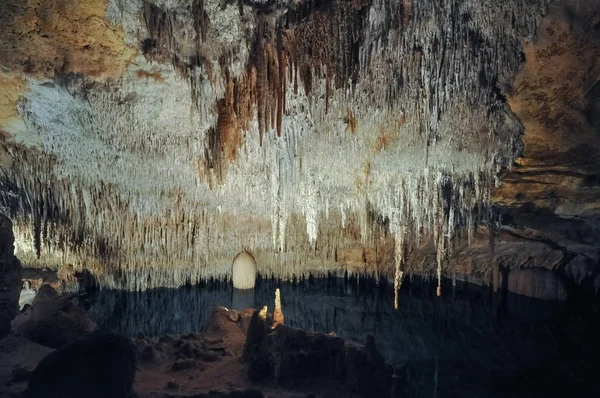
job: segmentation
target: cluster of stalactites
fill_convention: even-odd
[[[396,289],[401,285],[409,252],[427,238],[436,248],[436,277],[440,280],[451,253],[451,240],[465,229],[469,242],[476,224],[486,219],[488,201],[499,169],[512,163],[520,128],[503,106],[497,85],[516,73],[521,40],[533,35],[547,1],[510,0],[489,8],[477,1],[333,1],[330,7],[312,9],[307,3],[281,19],[246,13],[253,27],[240,45],[242,55],[230,52],[215,59],[206,58],[219,35],[207,9],[213,2],[196,0],[192,15],[145,4],[139,24],[147,33],[137,65],[119,81],[82,88],[34,86],[21,109],[27,126],[43,137],[42,150],[16,150],[12,169],[3,170],[2,205],[14,214],[17,243],[28,266],[67,265],[92,271],[101,286],[136,290],[162,286],[175,286],[228,275],[233,257],[244,247],[253,252],[261,273],[286,278],[326,274],[331,271],[393,275]],[[394,236],[394,260],[390,267],[369,260],[366,248],[358,261],[353,254],[358,243],[367,248],[376,246],[378,234]],[[163,67],[151,80],[142,70]]]
[[[388,205],[390,231],[394,237],[395,253],[394,287],[396,291],[401,287],[404,271],[404,264],[410,251],[419,247],[420,241],[425,239],[433,243],[435,249],[436,275],[438,282],[437,294],[441,296],[441,282],[443,267],[451,256],[453,240],[459,232],[466,232],[469,244],[477,223],[487,220],[487,205],[491,191],[494,187],[493,179],[485,179],[479,174],[472,175],[466,179],[449,176],[439,172],[435,175],[422,177],[415,183],[405,179],[399,185],[398,196]]]

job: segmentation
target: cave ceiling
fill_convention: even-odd
[[[584,15],[598,38],[597,2],[569,1],[565,10],[544,0],[485,2],[470,0],[276,0],[272,1],[178,0],[38,0],[29,2],[5,1],[0,4],[0,155],[2,211],[14,219],[16,255],[27,265],[39,268],[89,270],[101,286],[134,289],[179,285],[228,274],[233,257],[246,248],[256,257],[260,273],[285,278],[343,272],[400,278],[405,270],[441,275],[448,267],[458,239],[470,246],[479,233],[498,223],[524,202],[570,213],[556,201],[545,206],[543,188],[520,175],[564,166],[565,159],[576,159],[581,179],[594,178],[590,158],[597,159],[597,148],[588,144],[597,138],[597,101],[598,45],[593,39],[578,44],[573,21],[545,15]],[[427,244],[435,254],[425,267],[409,261],[412,252]],[[585,212],[598,213],[593,204],[597,189],[575,192],[586,200]],[[564,107],[575,107],[580,117],[564,118]],[[573,140],[571,129],[586,130]],[[541,25],[547,37],[538,38]],[[587,147],[590,155],[577,154]]]

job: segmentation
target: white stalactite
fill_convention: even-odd
[[[395,242],[395,263],[388,267],[398,289],[406,266],[404,256],[427,238],[435,242],[438,285],[457,225],[465,225],[470,244],[476,224],[484,220],[498,169],[510,165],[521,127],[495,97],[495,86],[512,78],[520,66],[517,55],[523,41],[532,38],[548,1],[509,0],[489,6],[475,0],[374,1],[363,24],[356,76],[351,86],[328,88],[323,69],[313,68],[312,88],[306,91],[301,81],[294,92],[293,65],[287,64],[285,106],[280,138],[270,122],[261,139],[257,106],[242,134],[242,140],[220,183],[211,183],[218,170],[204,166],[214,160],[206,145],[219,117],[215,103],[225,97],[224,64],[234,78],[244,75],[258,21],[250,6],[244,5],[244,17],[239,16],[238,5],[205,0],[212,46],[223,51],[223,59],[209,59],[211,70],[204,66],[191,67],[186,78],[174,66],[138,57],[120,79],[97,82],[75,77],[65,83],[33,81],[19,108],[29,131],[10,138],[15,146],[12,168],[2,168],[0,206],[10,211],[15,225],[15,251],[26,266],[90,270],[101,286],[137,290],[161,286],[173,287],[231,274],[231,259],[245,246],[256,256],[259,272],[284,278],[342,272],[337,254],[349,253],[359,245],[373,245],[376,219],[388,219]],[[152,2],[167,11],[173,19],[170,51],[179,55],[199,44],[185,1],[156,1]],[[140,0],[110,0],[106,18],[123,28],[128,42],[137,43],[147,35]],[[158,72],[160,79],[140,78],[139,70]],[[400,6],[410,4],[410,16],[400,22]],[[347,268],[349,272],[380,272],[362,267]]]

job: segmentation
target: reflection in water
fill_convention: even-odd
[[[254,290],[239,291],[224,283],[176,289],[159,289],[138,293],[101,291],[89,296],[84,304],[100,325],[119,333],[134,336],[141,331],[150,336],[200,331],[214,307],[220,305],[230,308],[261,308],[266,305],[273,311],[275,288],[280,287],[283,314],[287,325],[308,330],[335,334],[346,338],[362,340],[367,333],[373,334],[382,353],[391,362],[396,364],[408,361],[412,392],[417,396],[537,396],[543,392],[540,386],[533,394],[527,390],[519,390],[532,383],[556,390],[548,380],[555,374],[564,381],[588,383],[586,369],[576,368],[581,348],[573,347],[573,341],[580,347],[586,343],[590,353],[597,353],[597,342],[584,342],[588,335],[581,319],[575,316],[565,317],[565,304],[542,301],[520,296],[494,294],[490,290],[467,284],[444,287],[450,294],[442,299],[435,296],[435,286],[425,283],[404,285],[398,297],[398,310],[394,310],[394,292],[390,289],[369,284],[345,283],[341,280],[316,280],[294,285],[259,279]],[[597,387],[580,384],[584,389]],[[565,345],[572,349],[565,355]]]

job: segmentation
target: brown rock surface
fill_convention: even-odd
[[[71,296],[59,296],[53,288],[48,285],[43,285],[38,292],[30,307],[16,317],[12,322],[12,329],[15,334],[24,336],[40,344],[53,348],[57,348],[86,334],[95,330],[97,326],[86,311],[71,302]]]
[[[84,0],[74,2],[69,0],[36,0],[28,2],[13,2],[5,1],[0,4],[0,64],[5,68],[34,77],[53,77],[55,73],[84,73],[90,76],[118,76],[131,59],[136,51],[124,44],[122,31],[105,20],[106,1]]]
[[[524,152],[513,169],[502,176],[502,183],[492,197],[498,206],[503,230],[497,244],[498,257],[511,251],[520,257],[511,263],[505,262],[508,267],[535,265],[557,271],[577,286],[589,284],[598,273],[600,230],[600,124],[598,109],[600,102],[600,86],[597,81],[600,74],[600,9],[597,2],[570,0],[552,3],[534,41],[525,45],[525,64],[508,93],[508,104],[524,125]],[[514,273],[509,282],[517,278]]]
[[[92,77],[119,76],[138,50],[124,44],[122,29],[111,25],[105,20],[106,1],[84,0],[73,1],[67,0],[36,0],[27,2],[13,1],[4,1],[0,3],[0,68],[10,73],[0,72],[0,121],[0,129],[10,130],[22,125],[16,111],[16,104],[21,94],[27,91],[26,76],[43,80],[52,77],[56,74],[82,73]]]

